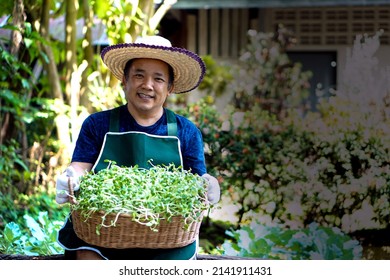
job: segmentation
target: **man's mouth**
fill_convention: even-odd
[[[141,93],[136,94],[141,98],[144,99],[153,99],[154,97],[153,96]]]

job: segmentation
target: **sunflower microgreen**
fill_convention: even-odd
[[[97,211],[102,211],[106,214],[102,217],[102,222],[95,231],[99,233],[102,226],[115,226],[116,220],[107,225],[104,222],[106,217],[109,213],[122,214],[130,214],[133,221],[149,226],[152,230],[156,231],[160,221],[164,219],[170,221],[173,216],[182,216],[184,220],[184,227],[187,228],[195,221],[200,221],[202,212],[209,208],[206,195],[207,187],[207,181],[200,176],[180,167],[175,167],[173,164],[165,166],[161,165],[154,165],[149,169],[139,168],[138,166],[128,167],[117,166],[115,162],[110,162],[107,168],[95,173],[90,171],[81,177],[79,192],[77,196],[77,204],[73,205],[73,211],[78,210],[83,216],[87,218],[93,213]]]

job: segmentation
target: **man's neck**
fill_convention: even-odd
[[[150,126],[156,123],[156,122],[162,117],[164,110],[162,106],[159,110],[151,111],[147,111],[143,112],[143,111],[136,110],[130,106],[129,107],[129,103],[127,107],[130,113],[138,124],[142,126]]]

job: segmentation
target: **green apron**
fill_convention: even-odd
[[[110,118],[110,128],[108,133],[106,133],[102,147],[97,161],[92,169],[97,172],[103,169],[107,168],[108,164],[107,160],[115,161],[118,166],[132,166],[137,165],[142,168],[151,168],[150,159],[153,165],[158,165],[174,163],[177,166],[183,166],[179,140],[177,137],[177,130],[176,117],[172,111],[165,109],[167,117],[168,129],[168,136],[162,136],[152,135],[141,132],[119,132],[119,109],[113,109]]]
[[[176,117],[174,113],[168,109],[164,109],[167,117],[168,132],[168,136],[160,136],[152,135],[140,132],[119,132],[120,109],[116,108],[111,111],[110,120],[110,128],[105,137],[104,142],[97,161],[92,169],[97,172],[107,167],[109,163],[105,160],[115,161],[120,166],[132,166],[137,165],[144,168],[151,168],[151,163],[154,165],[174,163],[177,167],[183,165],[179,139],[177,137],[177,128]],[[151,249],[154,253],[152,259],[190,259],[194,257],[197,249],[197,241],[191,244],[181,248],[165,249]],[[123,249],[132,254],[138,254],[140,250],[136,249]]]

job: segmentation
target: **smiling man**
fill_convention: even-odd
[[[201,131],[191,121],[163,107],[168,96],[173,93],[177,94],[191,91],[199,85],[205,73],[205,65],[199,56],[185,49],[172,47],[169,41],[159,36],[151,36],[140,39],[132,44],[120,44],[107,47],[101,52],[102,60],[123,85],[127,103],[117,108],[92,114],[83,123],[69,167],[57,179],[57,192],[56,201],[61,204],[74,201],[67,190],[69,183],[74,190],[78,190],[78,178],[87,171],[98,172],[109,165],[106,160],[115,161],[118,165],[125,166],[137,165],[144,168],[150,168],[150,159],[155,164],[174,164],[206,178],[209,182],[208,199],[212,204],[218,202],[220,195],[220,188],[217,180],[208,174],[206,170]],[[197,241],[184,247],[168,249],[109,249],[91,245],[78,238],[74,231],[70,216],[58,234],[58,242],[65,250],[65,255],[70,258],[83,259],[192,259],[196,257]]]

